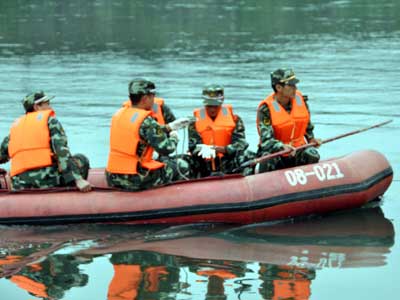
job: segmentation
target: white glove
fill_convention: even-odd
[[[213,146],[208,145],[204,144],[197,144],[196,147],[195,152],[199,151],[198,152],[198,156],[200,156],[204,159],[216,158],[216,152]]]
[[[153,150],[152,158],[153,160],[157,160],[159,157],[159,156],[158,152],[154,151]]]
[[[173,131],[188,127],[191,121],[190,118],[183,117],[185,118],[181,118],[177,119],[174,121],[167,124],[171,131]]]
[[[175,138],[178,143],[179,139],[178,132],[176,131],[170,131],[169,133],[169,137],[171,137]]]

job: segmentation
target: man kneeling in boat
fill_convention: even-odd
[[[148,189],[152,187],[170,183],[174,181],[187,178],[189,175],[189,164],[183,160],[170,157],[168,155],[174,152],[178,143],[178,135],[176,131],[170,129],[175,129],[174,123],[163,126],[158,123],[152,116],[152,109],[154,102],[154,97],[156,92],[154,83],[144,79],[135,79],[129,83],[129,97],[131,101],[131,106],[124,106],[117,111],[112,118],[110,140],[110,150],[106,172],[106,176],[109,186],[134,191]],[[160,160],[153,159],[153,152],[155,149],[160,155]],[[168,137],[166,131],[171,130]]]
[[[202,177],[209,176],[216,173],[226,174],[230,174],[244,162],[254,157],[254,154],[246,150],[249,146],[245,138],[245,129],[244,124],[241,118],[233,113],[233,109],[231,105],[223,104],[224,100],[224,89],[221,85],[212,84],[204,87],[202,94],[204,107],[195,109],[194,115],[197,121],[189,126],[189,151],[191,154],[192,171],[196,177]],[[247,167],[243,172],[244,175],[252,174],[252,169]]]
[[[274,91],[265,99],[259,103],[257,113],[257,127],[260,138],[257,155],[257,157],[261,157],[273,153],[284,150],[291,151],[289,155],[274,158],[260,163],[259,168],[260,173],[273,170],[318,162],[320,157],[318,152],[315,147],[310,147],[296,152],[295,148],[314,141],[319,146],[320,140],[314,138],[313,130],[314,126],[310,119],[310,115],[307,103],[307,96],[303,96],[297,89],[296,85],[299,81],[296,77],[292,69],[278,69],[271,73],[271,85]]]
[[[46,188],[67,186],[71,186],[75,185],[80,191],[85,192],[92,190],[89,182],[85,180],[87,178],[89,169],[89,160],[82,154],[71,156],[67,143],[67,138],[61,123],[55,118],[55,113],[50,106],[50,101],[53,97],[48,96],[42,91],[29,94],[22,100],[26,114],[14,121],[9,134],[2,142],[0,152],[0,163],[4,163],[11,159],[11,168],[10,172],[12,185],[14,191],[33,188]]]

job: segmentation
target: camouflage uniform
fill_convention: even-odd
[[[274,137],[274,131],[271,122],[270,110],[266,104],[263,104],[257,111],[259,123],[258,124],[260,138],[260,142],[258,146],[257,157],[263,156],[284,150],[283,143]],[[282,156],[270,159],[264,162],[260,163],[260,172],[264,172],[279,169],[318,162],[320,157],[315,147],[310,147],[303,150],[297,151],[294,157],[286,156]],[[314,133],[313,135],[314,126],[310,120],[307,126],[305,136],[307,141],[314,139]],[[276,73],[279,69],[271,74],[271,77],[276,77],[275,80],[282,80],[283,76],[278,76],[282,74],[275,75]],[[287,106],[283,108],[290,114],[292,108],[292,104],[290,101]],[[288,76],[294,77],[295,85],[298,81],[294,76],[294,72],[290,70]],[[308,112],[309,110],[307,101],[308,97],[304,95],[304,99]]]
[[[168,156],[175,151],[179,140],[174,136],[168,137],[166,133],[167,129],[159,124],[151,117],[146,117],[143,121],[139,129],[139,134],[140,138],[137,153],[140,158],[148,144],[160,155],[160,160],[166,165],[162,168],[151,171],[143,168],[138,163],[138,174],[121,174],[111,173],[106,171],[106,178],[109,186],[131,191],[145,190],[153,187],[170,183],[177,180],[183,180],[188,178],[190,172],[188,163],[180,158]],[[155,87],[153,83],[144,79],[135,79],[130,83],[129,88],[130,93],[147,93],[151,85],[154,90],[150,93],[155,93]]]
[[[26,263],[20,264],[21,268],[17,273],[11,268],[12,276],[7,277],[13,280],[14,275],[19,276],[18,283],[24,282],[18,286],[36,297],[47,300],[54,299],[63,299],[67,291],[74,287],[82,287],[87,285],[89,277],[80,269],[80,265],[90,263],[93,258],[85,257],[84,259],[70,254],[55,254],[53,253],[45,256],[37,256],[44,258],[39,261],[36,259],[34,264]],[[50,243],[41,243],[43,244],[25,246],[21,249],[13,252],[13,256],[21,257],[22,263],[25,258],[30,261],[34,258],[36,254],[52,246]]]
[[[50,144],[54,157],[53,165],[33,170],[29,170],[12,177],[12,189],[16,191],[31,188],[46,188],[66,186],[75,186],[75,181],[81,178],[87,178],[89,169],[89,160],[82,154],[71,156],[67,142],[67,137],[61,124],[55,117],[50,116],[48,120],[48,124],[50,135]],[[3,141],[0,148],[0,163],[7,163],[10,159],[8,149],[10,136],[7,136]]]
[[[231,144],[226,146],[226,152],[222,158],[217,156],[214,160],[215,171],[210,160],[206,160],[199,156],[195,152],[196,145],[203,144],[202,138],[195,128],[195,124],[191,124],[188,130],[189,134],[189,151],[191,154],[191,159],[190,161],[193,177],[203,177],[211,175],[213,173],[232,174],[235,169],[239,168],[241,164],[254,158],[256,154],[246,149],[247,149],[249,145],[246,140],[245,135],[245,128],[242,119],[238,116],[234,114],[234,120],[236,125],[232,133],[232,137]],[[203,91],[204,105],[221,105],[223,101],[221,100],[204,97],[205,94],[210,94],[210,91],[218,90],[222,90],[222,100],[223,98],[223,88],[218,85],[211,85],[205,87]],[[241,172],[245,175],[252,174],[253,170],[251,168],[247,168]]]
[[[165,124],[167,124],[176,120],[176,118],[172,111],[170,107],[164,103],[161,107],[162,111],[163,119],[164,117]],[[167,135],[169,138],[169,131],[165,125],[161,125],[161,127]],[[162,155],[159,153],[158,153],[160,160],[163,160],[168,159],[168,155]]]
[[[48,123],[49,127],[51,143],[51,148],[55,156],[54,164],[50,166],[27,171],[12,177],[12,186],[13,190],[20,190],[30,188],[45,188],[65,186],[74,186],[75,181],[83,177],[86,179],[89,171],[89,160],[82,154],[71,156],[67,143],[67,138],[60,122],[54,117],[49,117]],[[0,152],[0,163],[6,163],[10,158],[8,153],[9,135],[2,141]]]

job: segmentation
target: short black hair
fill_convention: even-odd
[[[275,84],[271,84],[271,86],[275,93],[277,92],[276,85],[281,85],[283,87],[286,85],[283,83],[273,83]]]
[[[34,112],[34,107],[32,106],[30,107],[27,109],[26,108],[26,113],[29,113]]]
[[[140,94],[129,94],[130,102],[131,100],[132,105],[136,105],[140,102],[141,98],[146,94],[138,93]]]

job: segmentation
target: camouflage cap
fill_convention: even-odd
[[[209,84],[204,87],[202,92],[203,104],[207,106],[217,106],[222,105],[222,104],[224,100],[224,90],[223,86],[215,84]]]
[[[283,69],[278,69],[272,72],[271,73],[271,85],[273,86],[280,83],[280,84],[295,85],[299,82],[293,70],[291,69],[285,68],[281,68]]]
[[[156,88],[154,83],[146,79],[141,78],[137,78],[132,80],[129,84],[129,94],[141,94],[145,95],[150,94],[156,94]]]
[[[46,95],[43,91],[36,91],[38,92],[33,92],[29,94],[28,94],[23,98],[22,103],[26,111],[31,111],[34,105],[35,104],[40,104],[38,103],[48,102],[56,96],[50,96]]]

